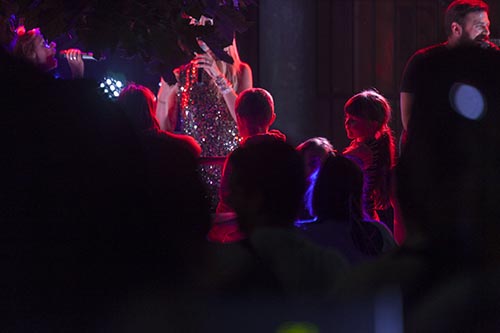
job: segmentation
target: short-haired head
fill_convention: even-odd
[[[273,122],[275,118],[273,97],[267,90],[260,88],[250,88],[240,93],[235,103],[235,110],[239,129],[242,136],[246,136],[255,135],[267,130]]]
[[[457,22],[460,26],[464,26],[465,21],[465,17],[470,13],[475,12],[489,12],[489,6],[484,1],[480,0],[455,0],[448,6],[445,12],[445,18],[444,18],[446,33],[449,37],[452,33],[452,29],[451,26],[453,22]]]

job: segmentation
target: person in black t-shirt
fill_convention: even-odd
[[[435,45],[418,50],[409,60],[406,65],[402,78],[400,91],[401,117],[404,131],[408,131],[408,125],[411,115],[414,111],[415,107],[415,85],[422,79],[419,73],[422,66],[430,59],[445,53],[450,49],[460,46],[471,44],[476,44],[486,48],[491,47],[496,48],[496,46],[489,41],[490,29],[489,31],[490,22],[488,16],[489,8],[487,4],[480,0],[454,0],[448,7],[445,12],[445,26],[448,37],[446,42]],[[407,134],[403,133],[403,142]],[[447,65],[444,61],[443,66]]]

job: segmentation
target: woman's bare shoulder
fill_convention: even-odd
[[[252,70],[249,64],[244,62],[241,62],[239,66],[239,71],[241,74],[239,75],[250,75],[252,74]]]

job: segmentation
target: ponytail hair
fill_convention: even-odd
[[[390,161],[389,168],[391,169],[395,166],[396,162],[396,146],[394,136],[392,131],[388,125],[384,125],[376,137],[379,143],[380,147],[380,151],[388,152],[388,156],[381,156],[382,159]]]

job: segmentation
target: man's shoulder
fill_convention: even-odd
[[[403,74],[401,84],[401,92],[405,92],[412,93],[415,91],[415,83],[420,74],[419,73],[422,67],[424,67],[428,64],[431,59],[435,59],[442,58],[443,56],[449,49],[446,42],[442,43],[436,44],[420,49],[413,54],[410,58],[406,64]]]
[[[425,47],[418,50],[413,54],[412,59],[418,57],[423,57],[421,58],[428,57],[445,52],[448,50],[447,43],[445,42],[443,43],[436,44],[429,46]]]

